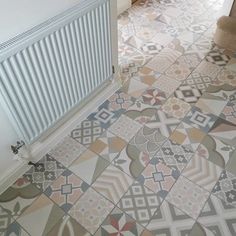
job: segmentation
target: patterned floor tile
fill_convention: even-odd
[[[212,114],[201,111],[199,108],[195,107],[193,107],[183,120],[186,123],[207,133],[214,124],[217,119],[217,117]]]
[[[139,81],[134,79],[131,79],[127,81],[120,90],[129,95],[135,98],[137,98],[141,96],[144,91],[148,88],[148,85],[145,84]]]
[[[151,121],[146,123],[146,126],[153,129],[157,129],[163,136],[168,137],[169,137],[171,133],[175,130],[175,129],[179,124],[180,122],[181,121],[176,118],[168,114],[167,114],[161,110],[158,110],[155,115],[152,119]]]
[[[155,154],[155,158],[159,159],[159,161],[163,163],[177,173],[175,173],[176,176],[180,174],[187,164],[193,155],[193,151],[192,151],[190,146],[185,146],[177,144],[170,140],[166,141],[159,151]]]
[[[221,84],[228,84],[234,86],[236,86],[236,72],[230,70],[224,69],[222,70],[220,70],[222,71],[218,74],[217,79]]]
[[[236,149],[235,147],[229,145],[214,137],[209,135],[206,135],[199,146],[196,153],[199,157],[203,157],[207,159],[217,165],[221,167],[221,168],[225,168],[231,156],[232,156]]]
[[[175,79],[179,81],[183,81],[184,80],[188,77],[191,72],[191,69],[188,67],[189,66],[183,63],[181,63],[177,61],[166,70],[165,73],[167,76]]]
[[[236,221],[236,208],[231,205],[226,204],[226,203],[213,195],[211,195],[203,209],[198,219],[198,222],[205,226],[208,230],[212,231],[214,233],[211,235],[227,235],[232,236],[236,235],[236,231],[235,227]],[[200,233],[199,236],[201,236]]]
[[[232,173],[236,176],[236,150],[235,150],[229,160],[226,166],[226,170]]]
[[[167,97],[167,95],[162,91],[156,88],[149,88],[144,91],[144,92],[141,96],[142,99],[144,104],[145,104],[158,108],[166,101]]]
[[[53,182],[53,184],[46,189],[44,193],[47,196],[56,203],[66,212],[70,209],[82,194],[89,188],[88,184],[84,182],[70,171],[66,170],[57,180]]]
[[[172,94],[175,90],[176,89],[178,88],[181,83],[181,82],[167,76],[163,75],[159,76],[161,77],[156,78],[156,80],[153,84],[152,86],[157,88],[165,92],[168,96]]]
[[[151,55],[155,55],[159,53],[163,48],[163,46],[159,44],[155,43],[157,42],[148,41],[150,42],[145,42],[141,47],[140,49],[145,53]]]
[[[63,210],[61,209],[43,194],[28,208],[24,212],[17,220],[18,223],[31,235],[39,236],[46,235],[47,235],[54,226],[64,214]]]
[[[230,57],[229,56],[222,53],[217,50],[213,50],[211,51],[210,51],[206,57],[206,60],[211,63],[215,64],[219,66],[226,66],[230,59]]]
[[[202,91],[189,85],[181,85],[175,90],[174,95],[176,98],[180,99],[185,102],[192,104],[195,104],[202,95]]]
[[[47,154],[47,155],[42,158],[37,164],[39,164],[35,167],[36,166],[30,167],[32,168],[23,175],[27,179],[35,186],[40,190],[43,191],[55,180],[65,171],[65,167],[60,163],[54,159],[54,158]]]
[[[161,201],[157,195],[153,192],[144,186],[137,182],[135,182],[129,189],[125,195],[123,196],[118,204],[118,207],[123,211],[129,215],[139,223],[144,226],[148,225],[147,224],[154,214],[161,202]]]
[[[142,125],[133,120],[128,117],[123,115],[108,129],[108,131],[114,134],[128,142],[132,139],[137,132],[141,129]]]
[[[144,229],[141,225],[139,225],[136,221],[126,214],[122,212],[119,208],[116,207],[108,216],[99,229],[96,233],[95,236],[114,235],[123,235],[136,236],[141,235],[141,234]]]
[[[183,122],[181,122],[179,126],[175,129],[173,133],[171,134],[170,139],[171,140],[181,145],[190,145],[191,147],[194,151],[196,150],[203,139],[205,135],[205,133],[201,131],[201,130],[191,126]]]
[[[0,235],[3,236],[30,236],[17,222],[13,222],[12,224],[8,226],[7,230],[2,234]]]
[[[10,214],[9,215],[7,211],[5,211],[0,205],[0,234],[2,235],[1,233],[5,232],[9,226],[13,221],[13,219]]]
[[[9,215],[15,219],[21,215],[27,207],[31,205],[31,203],[40,195],[41,191],[37,188],[26,179],[27,178],[21,177],[10,187],[3,193],[0,196],[0,204]]]
[[[152,41],[164,46],[165,46],[171,42],[174,38],[174,37],[168,34],[160,32],[158,32],[152,39]]]
[[[102,123],[97,120],[89,120],[87,119],[83,121],[76,127],[71,132],[71,137],[76,140],[82,144],[86,147],[89,147],[105,130],[102,126],[101,124]]]
[[[236,176],[229,172],[225,170],[221,173],[221,174],[219,179],[212,191],[213,194],[224,201],[228,204],[230,204],[236,206],[236,188],[235,184],[236,180]]]
[[[58,144],[57,144],[55,148],[52,149],[48,154],[55,158],[58,162],[62,163],[65,167],[67,167],[87,149],[82,145],[73,139],[71,137],[67,136]]]
[[[166,201],[164,200],[161,205],[158,209],[148,225],[147,224],[147,229],[151,231],[154,236],[160,236],[158,235],[167,236],[186,235],[190,232],[195,221],[190,217],[177,208],[176,208],[172,205]]]
[[[94,234],[105,219],[110,212],[111,212],[114,207],[114,205],[109,201],[99,194],[94,190],[91,187],[77,202],[71,209],[69,212],[70,217],[71,216],[81,225],[88,231],[92,234]]]
[[[214,124],[209,131],[209,134],[232,146],[236,146],[236,125],[230,122],[223,119],[219,118]]]
[[[107,131],[106,131],[93,143],[92,143],[89,149],[98,154],[102,157],[108,161],[112,161],[120,152],[127,144],[124,140]]]
[[[179,178],[165,199],[176,207],[180,209],[188,215],[194,219],[197,219],[210,194],[205,190],[197,185],[193,183],[184,177],[180,176]]]
[[[191,71],[197,67],[200,63],[201,62],[201,58],[195,53],[188,53],[186,54],[185,54],[177,59],[177,63],[178,62],[181,64],[186,64]]]
[[[188,112],[191,108],[191,105],[177,98],[173,97],[170,97],[166,102],[161,108],[164,112],[170,115],[176,117],[174,118],[180,119],[184,118],[184,117]]]
[[[164,199],[167,195],[171,188],[174,184],[179,176],[179,173],[173,170],[168,167],[161,161],[157,158],[154,155],[154,159],[153,157],[150,162],[141,174],[137,179],[141,184],[143,184],[151,190],[156,193],[158,193],[159,196]]]
[[[210,192],[212,192],[211,191],[218,180],[222,171],[222,169],[218,166],[214,164],[206,159],[197,155],[194,155],[193,157],[187,165],[182,174],[184,176],[193,182],[197,184]]]
[[[117,204],[120,199],[125,193],[133,182],[133,179],[123,172],[121,171],[117,168],[111,165],[110,164],[105,170],[98,178],[93,184],[92,187],[98,192],[104,196],[115,204]]]
[[[188,235],[191,236],[215,236],[215,234],[211,231],[200,224],[196,222],[193,227],[191,231]]]
[[[219,83],[218,85],[218,80],[215,80],[212,85],[211,85],[207,88],[206,92],[214,96],[221,98],[225,100],[230,100],[230,97],[235,94],[236,88],[236,87],[228,84],[223,84],[223,85]]]
[[[220,117],[236,125],[236,103],[234,102],[228,102],[224,108],[221,114],[220,113]]]
[[[102,158],[97,154],[89,150],[86,150],[77,160],[76,159],[68,169],[74,173],[88,184],[92,184],[100,175],[109,164],[109,162]]]

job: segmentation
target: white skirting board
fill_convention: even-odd
[[[117,3],[117,11],[118,15],[119,15],[129,8],[131,7],[131,4],[132,6],[131,0],[118,0]]]
[[[65,122],[53,132],[49,136],[45,136],[31,146],[31,154],[33,157],[32,161],[37,162],[46,154],[58,143],[68,134],[69,134],[71,130],[83,120],[93,111],[116,91],[120,86],[120,82],[117,80],[113,80],[113,82],[106,82],[105,87],[102,88],[102,92],[99,92],[95,97],[93,93],[78,110],[75,114],[68,118],[69,119]],[[16,165],[8,170],[6,174],[0,180],[0,194],[2,193],[10,186],[20,177],[31,167],[27,164],[29,160],[25,160],[23,161],[17,161]]]

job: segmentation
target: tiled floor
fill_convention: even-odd
[[[0,236],[74,236],[105,236],[109,235],[150,236],[211,236],[236,236],[236,62],[235,54],[219,48],[212,42],[215,25],[223,0],[139,0],[132,8],[122,14],[118,19],[120,76],[122,83],[121,88],[109,98],[71,131],[63,140],[41,159],[37,168],[33,168],[20,178],[0,196]]]

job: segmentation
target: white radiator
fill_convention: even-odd
[[[111,36],[110,5],[109,0],[92,0],[90,1],[84,1],[76,7],[57,17],[16,38],[0,47],[0,91],[4,105],[12,120],[20,136],[27,143],[31,143],[39,137],[47,130],[54,125],[66,114],[78,105],[83,99],[89,95],[100,85],[105,81],[112,78]]]

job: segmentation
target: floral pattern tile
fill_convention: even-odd
[[[184,118],[184,117],[191,108],[191,105],[177,98],[173,97],[172,97],[167,100],[167,101],[161,108],[164,112],[170,115],[176,117],[174,118],[180,119]]]
[[[3,236],[19,236],[17,235],[24,236],[30,236],[17,222],[13,222],[13,223],[9,225],[6,231],[2,234],[0,235]]]
[[[191,146],[188,146],[180,145],[170,140],[164,143],[164,144],[160,149],[155,155],[155,158],[159,159],[160,163],[161,162],[176,172],[175,175],[176,176],[180,174],[187,164],[193,155],[193,151],[191,150]]]
[[[132,178],[125,173],[114,166],[110,164],[105,170],[93,184],[92,186],[95,190],[115,204],[117,204],[122,196],[123,196],[133,182],[133,178]]]
[[[197,219],[208,198],[210,194],[210,193],[205,190],[197,185],[193,183],[181,175],[169,193],[166,198],[167,201],[172,204],[176,207],[180,209],[188,215],[194,219]]]
[[[211,192],[217,197],[221,199],[227,203],[227,204],[236,206],[236,185],[235,187],[236,176],[229,172],[225,170],[223,170],[218,181]]]
[[[108,161],[112,161],[121,151],[127,144],[126,141],[125,141],[117,136],[108,131],[106,131],[93,143],[92,143],[89,149],[95,153],[96,153]]]
[[[9,226],[14,220],[8,212],[6,211],[0,206],[0,233],[2,233],[6,231]]]
[[[114,205],[109,201],[99,194],[94,190],[91,187],[77,202],[71,209],[68,214],[73,218],[89,232],[92,234],[94,234],[110,212],[111,212],[114,207]]]
[[[200,129],[206,133],[207,133],[214,124],[216,122],[217,118],[217,117],[210,113],[207,113],[203,111],[196,107],[193,107],[188,114],[187,114],[183,120],[186,123],[196,128]]]
[[[89,185],[93,183],[100,175],[109,164],[109,162],[104,159],[97,154],[89,150],[87,150],[76,160],[75,160],[69,168],[69,170],[86,182]],[[89,168],[89,172],[88,170]]]
[[[96,233],[95,236],[112,235],[128,235],[132,236],[141,235],[142,231],[145,229],[133,219],[129,216],[116,207],[107,217],[105,221],[102,224],[99,229]]]
[[[190,145],[192,149],[193,150],[195,151],[196,150],[206,134],[199,129],[198,129],[187,124],[183,122],[181,122],[179,126],[175,129],[173,133],[171,134],[170,139],[171,140],[181,145]]]
[[[189,233],[191,230],[195,221],[189,216],[171,204],[164,200],[161,205],[158,208],[151,220],[147,226],[147,229],[154,235],[163,235],[167,236],[182,235]]]
[[[118,204],[118,207],[127,214],[131,216],[134,219],[140,224],[145,227],[154,214],[161,202],[160,198],[153,192],[144,186],[137,182],[135,182],[129,189],[124,196],[123,196]]]
[[[10,187],[4,192],[0,195],[0,204],[7,213],[12,217],[16,219],[18,217],[25,211],[40,194],[41,193],[39,189],[37,188],[32,184],[30,182],[27,178],[23,177],[21,177]]]
[[[58,162],[62,163],[65,167],[67,167],[86,150],[86,148],[78,142],[71,138],[72,137],[66,136],[61,142],[57,144],[55,148],[52,149],[48,154],[55,158]]]
[[[35,166],[32,166],[30,170],[25,173],[24,176],[27,179],[36,187],[40,190],[43,191],[55,180],[65,171],[65,167],[60,163],[54,159],[54,158],[47,154],[47,155],[42,158],[37,164],[39,165]]]
[[[220,117],[234,124],[236,124],[236,103],[234,102],[229,101],[224,108],[220,115]]]
[[[155,107],[159,108],[166,100],[167,99],[167,95],[162,91],[156,88],[149,88],[144,91],[144,92],[141,96],[142,99],[145,104]]]
[[[217,78],[218,82],[222,84],[227,84],[231,85],[235,87],[236,85],[236,72],[226,69],[224,69],[218,74]]]
[[[64,215],[64,211],[55,204],[48,198],[43,194],[35,201],[34,201],[32,205],[28,208],[24,212],[17,220],[18,223],[31,235],[39,236],[43,235],[47,235],[57,222]]]
[[[233,86],[228,84],[224,84],[218,83],[218,80],[215,80],[212,85],[209,86],[206,91],[209,94],[218,98],[220,98],[226,101],[226,100],[230,100],[230,97],[235,94],[236,86]]]
[[[179,173],[166,166],[161,160],[155,157],[153,158],[152,158],[150,162],[141,174],[137,179],[139,182],[143,184],[151,190],[156,193],[162,198],[166,197],[171,188],[174,184],[179,176]]]
[[[46,189],[44,193],[52,200],[56,203],[66,212],[71,208],[78,199],[89,187],[89,185],[83,181],[70,171],[66,170],[67,171],[63,172],[61,176],[50,186]]]
[[[108,130],[108,131],[114,134],[128,142],[129,142],[136,133],[141,129],[142,125],[134,121],[126,116],[122,115]]]

